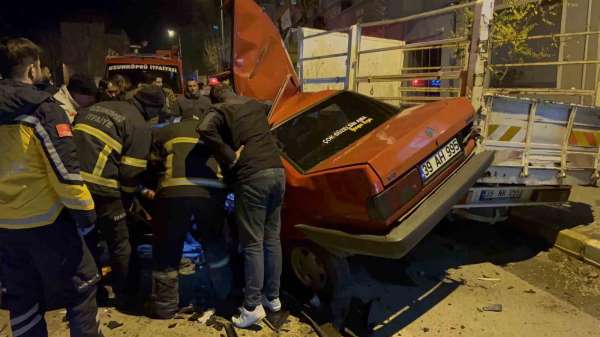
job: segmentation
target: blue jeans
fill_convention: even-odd
[[[280,239],[281,223],[281,210],[285,188],[285,177],[284,170],[280,168],[262,170],[235,186],[235,213],[239,231],[239,240],[244,252],[245,262],[245,274],[244,305],[251,308],[261,304],[262,292],[268,298],[279,297],[280,280],[282,269],[282,255]]]

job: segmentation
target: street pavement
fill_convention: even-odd
[[[445,222],[430,236],[403,262],[361,258],[354,268],[359,291],[354,291],[366,301],[373,301],[369,322],[375,336],[454,336],[487,337],[532,336],[536,337],[589,336],[600,336],[600,270],[568,256],[563,252],[535,243],[500,225],[492,226],[466,222]]]
[[[524,233],[540,239],[590,263],[600,267],[600,189],[596,187],[590,187],[574,186],[569,199],[570,203],[562,206],[544,206],[513,208],[511,211],[514,227]]]
[[[372,330],[372,336],[441,336],[496,337],[529,336],[533,337],[600,336],[600,270],[544,243],[527,238],[507,225],[488,225],[458,220],[452,222],[445,220],[405,259],[395,261],[364,257],[354,257],[350,259],[354,283],[350,292],[353,302],[348,327],[358,336],[367,336],[366,331]],[[100,313],[106,337],[143,336],[224,336],[225,332],[185,319],[151,320],[144,317],[124,315],[111,308],[103,308]],[[292,315],[281,331],[280,336],[317,336],[310,326]],[[68,336],[67,323],[63,321],[64,311],[54,311],[46,315],[52,337]],[[238,336],[276,336],[273,332],[263,324],[254,330],[238,330]],[[8,318],[5,311],[0,316],[0,337],[8,336]],[[111,320],[124,325],[111,329],[106,326]],[[366,311],[361,318],[358,310]]]

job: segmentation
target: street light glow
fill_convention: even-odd
[[[167,32],[169,37],[172,38],[175,36],[175,31],[171,29],[168,29]]]

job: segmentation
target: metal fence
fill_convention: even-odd
[[[395,104],[416,104],[457,96],[470,96],[476,108],[482,106],[484,95],[497,94],[534,97],[590,105],[600,105],[600,28],[594,31],[592,27],[596,22],[593,13],[600,12],[600,0],[562,0],[562,19],[560,23],[560,33],[529,36],[528,41],[543,41],[556,45],[559,51],[555,59],[496,63],[490,62],[490,55],[501,52],[489,44],[490,28],[493,24],[494,0],[479,0],[402,18],[358,24],[348,28],[305,35],[301,29],[297,38],[300,58],[296,62],[305,91],[318,90],[327,88],[353,90]],[[512,84],[494,86],[491,80],[496,70],[517,69],[527,72],[539,67],[550,67],[557,75],[557,81],[549,85],[523,86]],[[325,40],[335,35],[345,37],[344,47],[329,53],[307,55],[305,46],[312,40]],[[406,41],[406,28],[410,25],[421,25],[425,30],[428,26],[439,25],[449,33],[442,37],[424,38],[411,41]],[[572,24],[576,19],[568,11],[568,1],[579,1],[587,6],[585,30],[573,31]],[[337,76],[324,76],[314,72],[315,65],[325,59],[334,60],[343,65]],[[386,67],[375,67],[364,59],[377,57],[377,54],[389,60],[402,60],[402,65],[393,69]],[[366,46],[365,39],[370,37],[399,41],[397,45],[378,48]],[[583,56],[569,59],[566,51],[573,50],[572,41],[582,41]],[[467,10],[474,17],[472,29],[463,23]]]
[[[397,104],[417,104],[452,97],[465,95],[468,66],[470,38],[467,34],[459,36],[453,32],[445,37],[407,43],[399,36],[394,36],[394,31],[402,31],[401,26],[407,23],[426,20],[431,17],[438,17],[466,10],[475,6],[474,2],[392,20],[358,24],[349,28],[306,34],[307,30],[298,30],[298,53],[297,68],[305,91],[328,89],[343,89],[357,91],[375,98]],[[329,52],[315,53],[311,45],[316,40]],[[344,69],[333,69],[338,66],[326,59],[342,64]],[[402,63],[398,66],[389,66],[400,59]],[[385,59],[385,62],[377,62],[377,59]],[[325,67],[325,71],[317,71]]]

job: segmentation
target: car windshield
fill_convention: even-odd
[[[180,92],[179,74],[176,66],[166,65],[129,64],[128,64],[112,64],[107,66],[107,78],[111,78],[113,75],[118,74],[123,76],[130,81],[132,88],[136,88],[141,83],[146,83],[149,79],[154,80],[159,77],[162,78],[163,86],[172,90],[177,93]]]
[[[273,131],[284,154],[302,171],[308,171],[322,161],[330,157],[362,137],[383,123],[403,109],[357,94],[349,92],[343,92],[305,111],[276,127]]]

